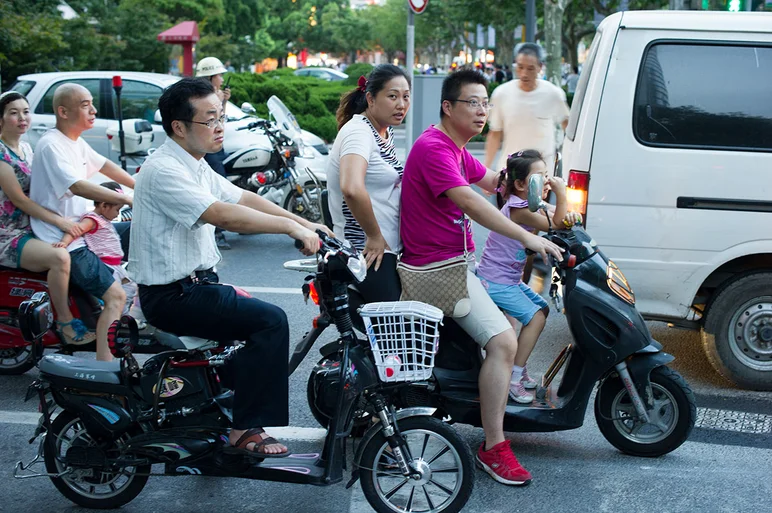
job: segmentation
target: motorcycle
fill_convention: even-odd
[[[544,236],[565,250],[563,262],[551,259],[554,275],[550,294],[566,316],[573,341],[562,350],[542,378],[532,404],[523,405],[508,401],[504,418],[504,430],[514,432],[542,432],[575,429],[582,426],[590,399],[595,388],[594,413],[600,431],[611,444],[624,453],[653,458],[674,451],[688,438],[696,419],[696,402],[691,390],[679,373],[665,366],[675,358],[662,351],[662,346],[652,338],[642,317],[635,307],[635,297],[621,270],[602,253],[590,236],[580,225],[571,229],[551,230]],[[478,345],[451,319],[446,318],[440,329],[439,349],[432,375],[425,380],[394,392],[393,402],[402,407],[433,407],[447,420],[482,427],[478,383],[483,357]],[[308,379],[308,402],[317,421],[322,425],[329,423],[329,412],[319,406],[316,374],[339,363],[335,347],[328,344],[320,349],[322,357]],[[296,346],[290,365],[293,371],[329,323],[330,312],[320,304],[321,315],[314,320],[314,327]],[[529,209],[533,211],[547,208],[542,200],[543,180],[539,175],[529,183]],[[306,294],[312,298],[320,297],[319,284],[311,277],[304,286]],[[372,414],[361,404],[357,416],[360,431],[366,427]],[[285,263],[285,268],[303,270],[305,261]],[[351,291],[353,305],[362,303],[361,296]],[[405,355],[397,353],[400,361]],[[562,296],[557,292],[562,285]]]
[[[96,352],[96,342],[83,344],[67,344],[53,327],[39,337],[32,343],[24,337],[21,326],[22,308],[26,300],[41,292],[47,292],[47,281],[45,273],[37,273],[21,269],[0,267],[0,349],[0,375],[17,375],[25,373],[34,367],[43,356],[45,349],[56,348],[60,354],[71,354],[82,351]],[[188,346],[185,337],[179,338],[145,323],[144,327],[138,332],[138,340],[135,352],[141,354],[154,354],[172,349],[184,349]],[[89,330],[94,331],[103,305],[94,297],[72,283],[70,283],[68,303],[73,316],[81,319]],[[120,217],[117,221],[126,222],[132,220],[132,208],[126,207],[120,211]],[[122,234],[125,254],[128,254],[128,231]],[[129,336],[128,330],[122,330],[119,334],[122,339]],[[248,292],[237,288],[239,294],[249,296]]]
[[[359,479],[366,499],[377,512],[412,511],[459,512],[469,499],[474,481],[471,452],[455,430],[435,417],[431,408],[395,409],[388,399],[396,391],[431,373],[441,312],[427,305],[404,304],[387,312],[372,310],[365,313],[378,334],[368,343],[355,337],[347,307],[347,284],[364,280],[367,264],[354,248],[322,234],[316,276],[333,323],[339,329],[338,365],[315,374],[319,405],[329,413],[329,426],[321,454],[294,454],[281,458],[266,458],[229,450],[228,433],[232,420],[232,392],[223,387],[228,375],[221,370],[239,349],[235,346],[215,355],[211,344],[192,349],[168,351],[151,357],[140,367],[132,353],[137,328],[129,317],[121,320],[132,331],[128,344],[110,340],[118,360],[111,362],[89,361],[63,355],[47,355],[39,363],[40,377],[29,388],[27,399],[37,396],[42,414],[31,443],[39,438],[37,456],[28,464],[18,463],[13,474],[17,478],[48,476],[63,495],[78,505],[91,508],[116,508],[134,499],[146,485],[153,464],[164,464],[162,475],[206,475],[326,486],[343,481],[345,443],[353,424],[354,406],[364,402],[377,417],[357,447],[349,487]],[[27,336],[35,339],[46,332],[50,324],[50,306],[42,294],[28,301],[22,322]],[[379,380],[389,352],[403,350],[414,356],[399,382]],[[36,473],[31,466],[44,463],[46,472]]]
[[[267,105],[275,122],[259,119],[243,123],[225,138],[225,151],[227,156],[223,162],[228,179],[241,188],[254,192],[289,211],[312,222],[319,222],[322,217],[320,200],[322,190],[326,189],[326,175],[322,167],[326,161],[320,153],[315,172],[311,169],[317,150],[306,145],[296,119],[279,98],[273,96],[268,100]],[[255,143],[259,136],[264,136],[267,141]],[[240,135],[241,131],[248,131],[248,135]]]

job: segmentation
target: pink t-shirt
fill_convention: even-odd
[[[119,236],[112,222],[104,217],[94,212],[90,212],[81,216],[81,220],[88,218],[94,221],[97,225],[89,232],[83,234],[83,237],[89,250],[90,250],[99,257],[101,261],[108,265],[116,266],[121,264],[121,261],[124,255]]]
[[[464,250],[462,211],[454,202],[443,194],[448,190],[460,186],[468,186],[481,180],[486,175],[486,168],[465,149],[461,150],[447,135],[432,126],[425,130],[414,144],[405,164],[402,185],[402,204],[400,220],[400,232],[404,248],[402,261],[411,265],[426,265],[462,255]],[[470,222],[466,223],[467,248],[470,253],[475,251]],[[462,173],[461,162],[467,178]]]

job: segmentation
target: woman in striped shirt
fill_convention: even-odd
[[[358,288],[366,302],[395,301],[400,298],[400,285],[396,270],[397,256],[402,247],[399,232],[400,191],[403,168],[396,155],[393,139],[393,127],[402,123],[410,106],[410,80],[405,71],[395,65],[385,64],[374,67],[368,78],[360,77],[357,88],[342,96],[337,115],[339,133],[331,151],[327,172],[330,210],[336,236],[345,238],[361,251],[367,260],[368,270],[367,278]]]

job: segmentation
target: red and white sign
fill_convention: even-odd
[[[423,12],[426,8],[429,0],[409,0],[409,5],[411,9],[414,13],[419,14]]]

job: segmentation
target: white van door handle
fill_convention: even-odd
[[[35,132],[42,133],[46,132],[49,128],[47,126],[43,125],[36,125],[38,126],[33,126],[32,128]]]

